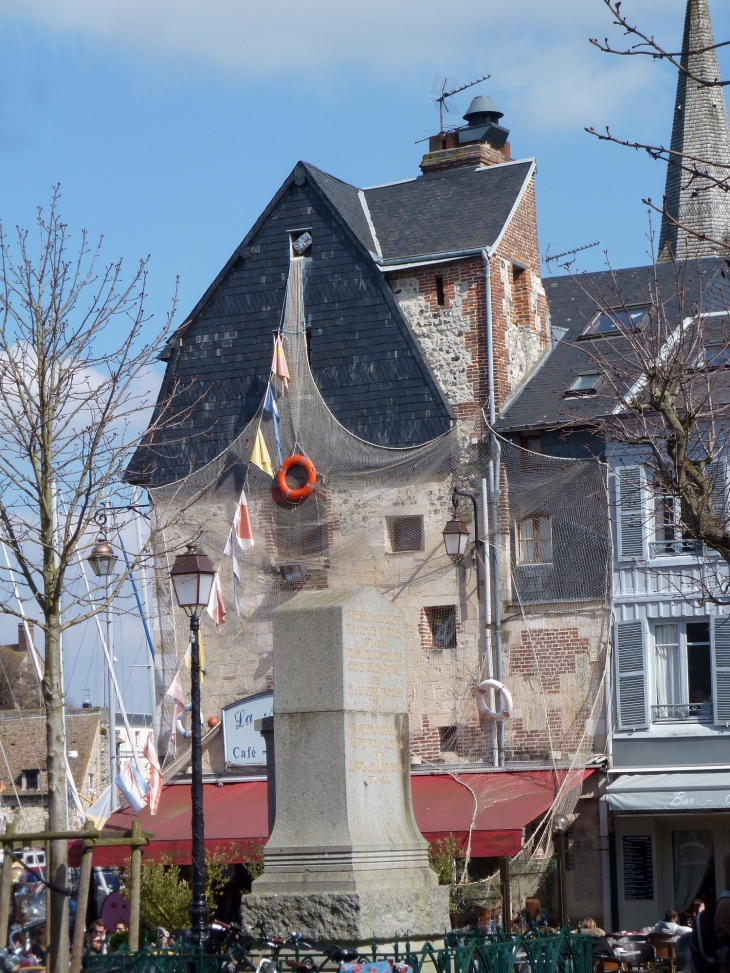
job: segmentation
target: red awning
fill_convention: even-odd
[[[477,812],[472,833],[472,855],[476,857],[498,857],[515,855],[522,845],[523,828],[549,810],[565,772],[538,771],[506,771],[459,774],[459,781],[447,774],[412,775],[413,810],[419,827],[426,840],[433,841],[451,834],[463,842],[467,839],[476,797]],[[217,848],[230,854],[233,860],[243,860],[251,843],[264,843],[268,836],[267,815],[267,784],[264,780],[204,785],[205,847],[211,851]],[[138,817],[144,830],[152,831],[156,835],[145,853],[157,859],[164,854],[178,864],[190,863],[191,857],[190,787],[173,783],[163,788],[157,816],[151,817],[147,808],[136,814],[129,808],[114,814],[107,823],[107,829],[130,830],[132,820]],[[98,848],[93,855],[94,865],[121,865],[129,855],[129,848]],[[72,850],[73,860],[78,858],[80,845]],[[583,779],[593,771],[585,770]]]

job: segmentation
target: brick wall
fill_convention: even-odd
[[[388,282],[440,385],[459,418],[468,416],[488,401],[488,375],[485,266],[480,256],[464,260],[412,269],[389,275]],[[496,402],[498,408],[518,390],[549,346],[549,311],[541,279],[536,217],[534,179],[531,179],[523,197],[491,262],[492,311]],[[444,303],[440,305],[437,278],[442,281]]]
[[[592,701],[601,676],[602,662],[588,628],[589,621],[578,621],[567,625],[559,617],[545,622],[543,627],[527,628],[518,618],[509,624],[511,638],[507,638],[505,650],[505,680],[515,699],[520,701],[511,718],[505,725],[505,743],[509,758],[518,759],[565,759],[574,753],[581,740],[590,713],[584,710]]]

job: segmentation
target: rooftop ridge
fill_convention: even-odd
[[[719,167],[730,164],[730,132],[723,87],[701,85],[695,78],[707,81],[720,80],[717,52],[713,48],[714,38],[707,0],[687,0],[687,4],[680,64],[685,70],[679,71],[665,192],[666,208],[670,218],[663,216],[659,244],[660,261],[710,256],[721,251],[716,243],[699,239],[692,234],[702,234],[716,241],[730,240],[730,194],[682,170],[682,156],[688,156],[718,164],[704,167],[710,176],[722,178],[730,175],[730,171]],[[675,219],[681,226],[672,225]]]

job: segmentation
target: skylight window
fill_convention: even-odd
[[[639,327],[647,313],[647,307],[603,311],[597,314],[582,334],[581,338],[592,338],[615,334],[625,330],[633,330]]]
[[[599,373],[579,375],[572,384],[566,391],[566,395],[575,396],[596,394],[598,384],[601,377]]]
[[[723,346],[708,346],[705,350],[705,367],[709,369],[726,368],[730,366],[730,346],[725,345]]]

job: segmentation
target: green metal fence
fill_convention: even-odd
[[[591,938],[585,935],[564,931],[559,934],[526,933],[514,936],[494,935],[463,936],[452,933],[445,934],[443,946],[435,946],[428,942],[416,947],[407,939],[395,942],[392,951],[381,951],[375,943],[361,954],[363,961],[374,962],[386,959],[412,967],[414,973],[592,973]],[[119,952],[100,957],[87,955],[85,968],[103,973],[242,973],[256,970],[260,958],[267,955],[263,949],[245,953],[236,948],[217,954],[206,954],[180,943],[170,950],[161,950],[152,945],[131,954],[124,946]],[[277,973],[290,973],[289,961],[310,961],[313,973],[325,973],[338,970],[338,965],[319,951],[297,947],[281,951],[275,961]]]

